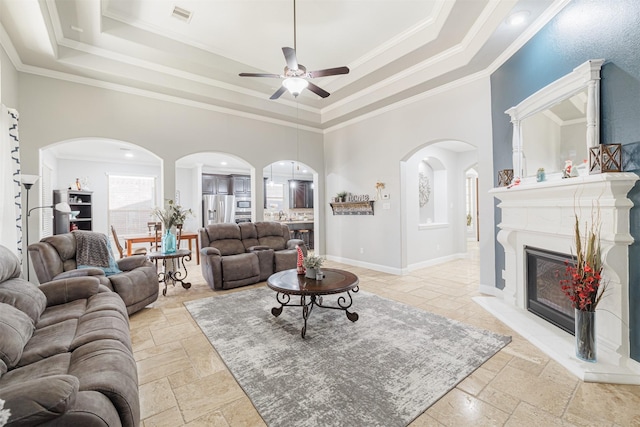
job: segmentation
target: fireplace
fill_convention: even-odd
[[[574,256],[527,246],[524,249],[525,255],[527,298],[527,310],[555,325],[569,333],[574,335],[574,310],[571,302],[561,289],[560,280],[564,278],[567,260],[575,265]]]
[[[495,188],[489,192],[500,200],[501,218],[497,239],[504,250],[504,268],[497,278],[504,280],[504,288],[481,285],[481,291],[494,297],[478,297],[474,299],[493,314],[580,378],[587,381],[634,384],[640,384],[640,364],[630,357],[629,245],[634,242],[630,232],[630,209],[633,205],[627,194],[639,178],[635,173],[620,172],[588,175],[540,182],[524,182],[517,186]],[[571,317],[573,309],[569,306],[562,308],[558,302],[569,300],[562,294],[550,295],[546,292],[552,288],[560,292],[555,271],[565,271],[564,260],[570,258],[567,254],[575,250],[575,221],[576,215],[582,227],[588,227],[597,210],[600,223],[600,240],[603,262],[603,279],[607,285],[607,294],[599,303],[596,318],[597,364],[587,363],[576,358],[572,323],[567,323],[564,328],[556,326],[563,316]],[[534,300],[563,314],[549,320],[550,315],[531,312],[530,292],[527,288],[527,275],[534,272],[537,278],[543,277],[550,286],[538,286]],[[525,253],[525,249],[543,252],[529,255]],[[526,258],[535,257],[535,262]]]

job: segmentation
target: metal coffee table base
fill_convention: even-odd
[[[281,314],[285,306],[302,307],[302,312],[304,321],[304,325],[301,331],[302,338],[305,338],[307,326],[307,321],[315,305],[321,308],[343,310],[349,320],[353,322],[357,321],[359,317],[356,312],[349,312],[348,309],[353,305],[353,300],[351,292],[356,293],[360,290],[357,286],[351,290],[346,292],[346,297],[342,294],[337,301],[337,305],[323,305],[323,297],[315,295],[300,295],[300,304],[291,303],[291,297],[289,294],[277,292],[276,299],[280,306],[271,308],[271,312],[276,318]]]

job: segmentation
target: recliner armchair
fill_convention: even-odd
[[[95,276],[99,279],[101,284],[118,293],[126,305],[128,314],[131,315],[157,300],[159,291],[159,285],[156,266],[141,255],[115,260],[122,273],[106,276],[101,268],[86,268],[78,269],[76,261],[76,240],[72,233],[67,233],[43,238],[40,242],[34,243],[28,246],[28,252],[38,279],[41,284],[54,280],[74,277]]]

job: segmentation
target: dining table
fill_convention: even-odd
[[[132,256],[132,245],[136,243],[153,243],[157,240],[154,234],[133,234],[129,235],[123,235],[122,238],[126,243],[127,256]],[[198,265],[200,264],[199,239],[197,232],[182,231],[180,238],[180,240],[188,240],[188,248],[192,253],[195,252]],[[193,243],[195,243],[195,251],[194,250]]]

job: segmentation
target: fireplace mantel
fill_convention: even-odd
[[[629,212],[633,204],[626,196],[640,177],[632,173],[605,173],[557,180],[522,184],[518,186],[495,188],[489,192],[498,199],[502,215],[497,238],[505,250],[504,289],[495,293],[503,299],[477,298],[479,302],[507,324],[523,335],[583,380],[609,382],[640,384],[640,364],[629,358],[629,312],[628,247],[633,241],[629,226]],[[607,284],[607,294],[601,301],[597,311],[597,341],[598,363],[594,364],[579,361],[574,354],[573,336],[526,311],[525,259],[524,248],[528,246],[563,253],[575,252],[574,241],[574,227],[576,214],[582,227],[589,226],[598,214],[601,230],[600,234],[603,259],[603,277]]]

